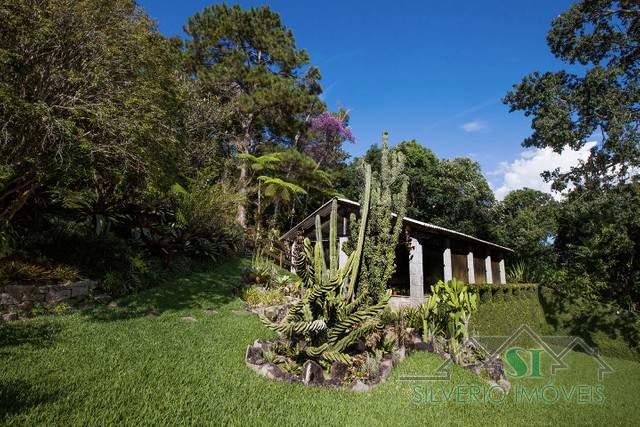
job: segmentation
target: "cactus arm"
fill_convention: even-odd
[[[321,283],[323,279],[327,277],[327,269],[325,260],[324,255],[324,250],[322,240],[322,228],[321,219],[320,215],[316,215],[315,222],[316,243],[314,256],[315,260],[314,264],[315,264],[316,271],[315,272],[318,279],[317,283]]]
[[[347,301],[352,299],[358,275],[361,261],[367,224],[370,201],[371,185],[371,166],[367,164],[365,167],[365,188],[363,202],[361,209],[361,216],[358,239],[357,245],[355,251],[356,256],[351,275],[347,296]]]
[[[338,259],[337,236],[337,210],[338,204],[336,199],[334,198],[331,205],[330,224],[329,246],[330,268],[330,276],[334,277],[338,268]]]

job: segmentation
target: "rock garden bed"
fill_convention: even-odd
[[[277,342],[259,339],[247,347],[245,358],[246,365],[260,375],[273,380],[277,380],[293,383],[332,388],[344,388],[356,391],[368,391],[377,385],[386,381],[391,374],[393,367],[403,360],[409,352],[420,351],[436,353],[445,361],[449,360],[453,362],[451,355],[444,350],[441,345],[433,342],[425,342],[418,334],[410,334],[404,345],[395,349],[390,353],[385,354],[377,365],[377,372],[372,373],[368,378],[358,377],[354,366],[339,362],[333,362],[327,371],[316,361],[308,360],[303,363],[300,369],[290,369],[296,364],[282,356],[277,356],[273,350]],[[482,361],[467,362],[461,361],[460,365],[490,382],[499,386],[504,392],[509,392],[510,384],[505,375],[503,363],[499,356],[491,356]],[[362,353],[353,357],[355,365],[365,363],[368,357],[366,353]],[[478,351],[470,341],[462,353]]]

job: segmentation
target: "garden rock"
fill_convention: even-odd
[[[8,293],[4,293],[0,294],[0,305],[17,305],[18,303],[17,299],[15,297]]]
[[[56,303],[64,301],[70,299],[72,294],[70,289],[60,286],[50,287],[47,293],[46,298],[47,303]]]
[[[406,355],[406,348],[403,346],[395,350],[394,354],[394,358],[396,362],[396,364],[400,362],[405,359]]]
[[[495,358],[486,362],[485,365],[486,372],[490,379],[497,382],[505,378],[504,368],[502,360]]]
[[[380,371],[380,382],[384,382],[390,375],[393,367],[393,363],[392,359],[386,359],[381,362]]]
[[[264,310],[264,316],[268,319],[273,322],[277,321],[277,320],[279,316],[279,309],[276,307],[272,306],[270,307],[266,307]]]
[[[12,312],[10,313],[6,313],[2,315],[3,322],[4,321],[14,321],[18,320],[19,317],[18,317],[17,313]]]
[[[253,345],[248,345],[245,355],[245,360],[248,365],[261,365],[265,363],[263,356],[263,351],[261,347]]]
[[[287,380],[289,375],[273,363],[269,362],[265,362],[260,368],[260,373],[266,377],[270,379]]]
[[[260,339],[256,339],[253,344],[254,347],[261,348],[262,352],[266,352],[271,351],[272,342]]]
[[[358,380],[351,386],[351,390],[353,391],[360,392],[366,392],[370,390],[370,386],[369,386],[361,381],[359,380]]]
[[[337,361],[331,365],[331,383],[336,386],[341,385],[345,378],[348,370],[348,365]]]
[[[191,316],[184,316],[186,317],[181,317],[180,320],[191,322],[196,322],[197,320],[197,319]]]
[[[302,377],[304,385],[323,385],[324,381],[324,376],[322,368],[319,364],[312,360],[308,360],[303,364],[302,371]]]

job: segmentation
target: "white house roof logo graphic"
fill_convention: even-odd
[[[610,374],[614,372],[613,368],[605,361],[596,349],[586,343],[582,338],[574,336],[541,336],[526,324],[521,324],[510,336],[476,336],[468,338],[471,344],[488,355],[481,366],[489,366],[496,360],[501,353],[514,346],[516,342],[524,336],[528,337],[543,349],[546,354],[552,359],[551,374],[554,375],[559,370],[570,368],[564,359],[570,351],[577,348],[594,359],[598,365],[597,374],[597,380],[602,381],[605,374]],[[447,359],[430,375],[411,375],[399,377],[400,381],[448,381],[451,377],[450,367],[451,359]]]

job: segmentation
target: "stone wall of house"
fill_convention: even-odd
[[[97,286],[97,282],[90,280],[84,280],[58,285],[47,285],[43,286],[29,285],[8,285],[0,288],[0,313],[3,313],[4,320],[14,320],[17,316],[16,312],[27,312],[37,305],[51,305],[71,301],[79,301],[91,295]]]

